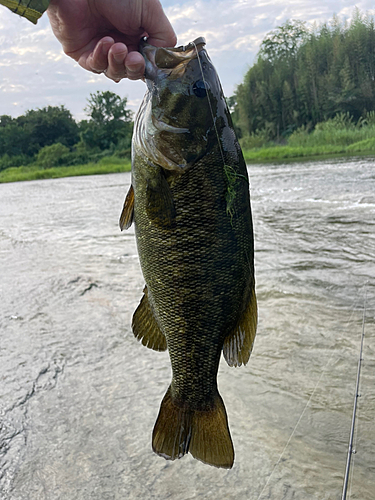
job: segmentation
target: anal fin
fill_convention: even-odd
[[[126,231],[130,227],[133,221],[134,215],[134,189],[131,184],[125,200],[122,212],[120,217],[119,224],[121,231],[125,229]]]
[[[237,366],[246,365],[249,360],[255,338],[257,325],[257,302],[255,292],[253,288],[250,299],[243,314],[235,328],[226,338],[224,342],[223,349],[224,357],[229,366]]]
[[[144,289],[144,294],[139,305],[134,313],[132,323],[132,329],[135,337],[145,346],[157,351],[165,351],[167,348],[166,338],[160,329],[153,312],[148,299],[148,291],[146,286]]]

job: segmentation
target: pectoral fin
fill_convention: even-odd
[[[132,185],[131,185],[127,194],[124,204],[122,212],[120,218],[119,223],[121,231],[125,229],[126,231],[130,227],[133,221],[134,215],[134,190]]]
[[[146,347],[159,351],[165,351],[167,348],[166,338],[160,329],[153,312],[148,299],[148,291],[146,286],[144,289],[144,294],[139,305],[136,310],[133,316],[132,325],[134,336]]]
[[[227,336],[224,342],[223,351],[224,357],[229,366],[241,366],[243,363],[245,366],[249,359],[255,338],[257,325],[257,302],[254,288],[252,291],[251,297],[245,310],[236,327],[233,332]]]
[[[146,193],[147,199],[147,204],[146,208],[148,216],[153,224],[160,228],[169,229],[173,228],[175,223],[175,216],[176,216],[174,203],[172,193],[169,185],[163,173],[161,171],[156,184],[153,185],[148,184]]]

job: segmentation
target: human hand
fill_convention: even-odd
[[[117,82],[126,77],[134,80],[144,77],[145,63],[143,57],[138,51],[138,46],[142,36],[148,36],[148,43],[157,46],[174,46],[176,42],[176,36],[170,23],[165,15],[159,0],[51,0],[47,10],[53,32],[62,45],[64,52],[75,60],[84,68],[95,73],[100,73],[104,72],[107,77]]]

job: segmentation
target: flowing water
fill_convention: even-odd
[[[340,499],[347,453],[361,335],[364,300],[367,295],[364,350],[354,458],[348,499],[374,500],[375,496],[375,163],[372,158],[272,165],[253,165],[249,167],[256,242],[256,273],[260,320],[254,351],[247,367],[230,368],[222,361],[219,372],[219,387],[227,409],[236,455],[234,469],[227,471],[207,466],[188,456],[172,463],[157,456],[151,451],[151,431],[171,375],[168,354],[148,350],[135,340],[130,329],[132,314],[140,298],[144,283],[139,266],[133,229],[121,234],[117,222],[131,175],[121,174],[28,182],[0,185],[0,498],[14,500],[214,499],[302,499]]]

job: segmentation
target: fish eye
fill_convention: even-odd
[[[203,80],[199,80],[194,83],[192,88],[195,95],[200,98],[206,97],[207,94],[205,82]]]

